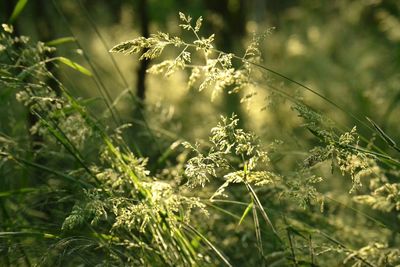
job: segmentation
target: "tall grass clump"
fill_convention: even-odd
[[[167,181],[159,180],[149,174],[145,158],[136,157],[121,137],[122,128],[108,131],[101,125],[101,118],[96,118],[88,112],[82,101],[76,100],[46,68],[46,62],[56,62],[60,58],[47,58],[45,52],[55,50],[40,43],[34,44],[26,37],[12,37],[11,26],[3,25],[2,39],[3,55],[3,72],[2,76],[3,96],[8,96],[4,110],[11,114],[2,124],[1,153],[2,160],[1,171],[6,180],[2,189],[2,221],[1,238],[2,260],[4,265],[74,265],[83,263],[89,265],[192,265],[212,252],[191,243],[191,239],[199,234],[190,224],[190,210],[206,213],[204,206],[197,198],[178,193],[178,189]],[[22,111],[14,99],[26,106],[30,115],[34,117],[34,123],[21,126],[21,133],[11,132],[19,129],[15,124]],[[44,82],[48,79],[56,80],[57,88],[51,88]],[[68,60],[69,65],[79,70],[84,67]]]
[[[89,101],[74,96],[49,68],[49,64],[63,64],[76,70],[76,75],[94,76],[91,71],[65,57],[51,57],[56,48],[40,42],[36,43],[23,36],[15,36],[10,25],[4,24],[0,37],[0,78],[2,110],[0,129],[0,172],[2,177],[0,195],[0,266],[300,266],[396,266],[400,264],[399,233],[400,195],[398,145],[375,121],[358,117],[318,92],[263,65],[260,44],[270,33],[254,35],[243,56],[218,50],[214,44],[215,35],[201,36],[202,16],[195,21],[189,16],[179,12],[180,28],[191,33],[192,39],[160,32],[114,45],[111,52],[128,54],[139,53],[141,59],[163,59],[150,67],[148,72],[169,77],[180,71],[186,71],[188,76],[187,86],[210,92],[212,102],[224,93],[239,94],[250,109],[258,91],[267,88],[271,95],[278,95],[293,106],[291,116],[300,118],[304,130],[312,140],[311,146],[304,146],[293,160],[281,161],[289,152],[284,140],[267,140],[260,135],[240,127],[238,115],[232,114],[219,116],[219,122],[210,131],[208,139],[193,142],[177,137],[170,147],[160,153],[139,150],[126,129],[135,127],[128,123],[122,123],[113,128],[118,119],[93,113]],[[283,79],[319,97],[334,109],[356,119],[360,124],[346,128],[312,107],[301,97],[274,83],[274,79]],[[358,127],[366,127],[386,142],[387,148],[378,147],[372,138],[358,134]],[[177,56],[170,59],[161,58],[165,49],[173,49]],[[336,179],[342,185],[339,192],[331,188]],[[149,132],[159,125],[150,125]],[[142,124],[148,124],[144,116]]]

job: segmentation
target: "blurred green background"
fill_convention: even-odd
[[[400,138],[398,115],[400,111],[400,2],[395,0],[325,1],[305,0],[301,1],[223,0],[190,1],[120,0],[89,1],[79,0],[33,0],[28,2],[15,24],[16,32],[44,42],[64,37],[74,37],[77,41],[58,45],[56,53],[71,59],[90,69],[96,76],[91,79],[64,66],[52,70],[77,97],[90,99],[90,108],[99,113],[107,110],[100,87],[105,88],[124,122],[134,124],[133,133],[137,137],[131,140],[143,150],[143,154],[150,157],[179,138],[192,141],[208,138],[209,131],[216,123],[221,115],[238,114],[241,119],[241,126],[255,131],[267,144],[276,139],[285,141],[276,168],[284,172],[290,172],[305,156],[304,152],[318,144],[316,138],[302,126],[303,122],[292,109],[293,103],[275,92],[280,90],[291,97],[302,100],[310,106],[333,120],[340,129],[349,130],[356,124],[360,134],[368,139],[373,138],[375,134],[365,117],[369,117],[396,141]],[[272,73],[262,72],[255,75],[257,86],[239,94],[222,93],[214,101],[210,101],[211,90],[199,92],[194,88],[187,88],[188,73],[184,71],[175,74],[168,78],[145,73],[145,69],[163,59],[174,57],[180,51],[166,50],[161,59],[153,62],[139,61],[137,55],[110,54],[108,49],[121,42],[161,31],[180,36],[178,14],[179,10],[194,17],[204,16],[202,35],[216,34],[216,47],[221,50],[242,55],[254,34],[274,29],[260,45],[263,55],[263,65],[308,86],[340,107],[335,107],[320,97]],[[17,1],[1,1],[1,21],[7,21]],[[143,103],[148,125],[143,125],[138,109]],[[154,136],[146,136],[148,126],[153,128],[155,135],[165,141],[154,142]],[[385,142],[376,137],[375,144],[392,153]],[[257,94],[246,103],[241,103],[241,99],[248,93]],[[134,102],[126,93],[130,89],[142,103]],[[342,187],[342,180],[335,186]]]
[[[181,11],[194,17],[203,16],[205,20],[203,32],[204,36],[215,33],[217,49],[241,55],[253,32],[260,33],[275,26],[273,33],[261,44],[264,60],[263,64],[297,81],[304,83],[361,118],[368,116],[378,123],[394,137],[400,136],[396,114],[399,114],[400,84],[400,22],[399,17],[400,3],[394,0],[338,1],[286,1],[238,0],[200,1],[110,0],[104,1],[64,0],[34,0],[29,2],[15,25],[18,32],[44,42],[63,37],[74,36],[78,43],[65,44],[59,47],[57,53],[68,57],[88,67],[87,58],[91,61],[105,87],[113,100],[127,87],[135,91],[149,105],[161,104],[170,109],[169,114],[179,115],[181,122],[179,126],[183,133],[189,132],[195,136],[201,136],[205,125],[215,121],[220,113],[225,114],[235,113],[252,118],[247,126],[262,129],[269,125],[277,124],[283,126],[292,124],[293,116],[286,116],[287,106],[276,99],[266,99],[269,95],[267,86],[262,84],[257,92],[259,96],[247,112],[245,106],[239,104],[240,97],[236,95],[222,96],[212,103],[201,101],[209,92],[198,93],[187,89],[185,83],[187,78],[185,72],[163,80],[158,76],[147,75],[143,70],[148,63],[139,63],[136,56],[112,55],[126,82],[121,77],[108,52],[112,46],[122,41],[148,35],[160,30],[173,34],[179,32],[177,12]],[[349,127],[356,123],[350,118],[317,97],[268,74],[266,79],[293,95],[304,97],[311,105]],[[68,69],[59,72],[61,79],[73,90],[81,96],[93,97],[98,96],[95,82],[75,74],[74,80],[68,79]],[[8,20],[16,1],[4,0],[0,7],[2,21]],[[127,97],[122,97],[118,105],[121,112],[129,120],[132,104]],[[286,127],[268,127],[270,135],[285,134]],[[282,112],[258,112],[267,103]]]
[[[228,116],[234,112],[242,119],[240,126],[254,131],[268,144],[277,139],[285,141],[272,159],[273,168],[283,175],[293,172],[307,156],[305,152],[317,145],[319,141],[302,126],[303,122],[292,108],[291,98],[300,99],[313,108],[333,120],[341,130],[347,131],[356,125],[359,133],[368,140],[376,136],[366,118],[371,118],[394,140],[400,140],[400,4],[399,0],[338,0],[334,1],[296,0],[267,1],[259,0],[179,0],[30,0],[15,23],[16,32],[36,40],[45,42],[64,37],[74,37],[75,41],[58,46],[56,55],[67,57],[91,70],[96,75],[91,79],[64,66],[51,70],[76,97],[89,100],[88,107],[101,114],[107,110],[100,88],[104,87],[115,104],[123,122],[134,124],[131,142],[139,146],[143,155],[150,158],[150,167],[155,169],[152,155],[163,151],[178,139],[192,141],[208,138],[209,132],[223,114]],[[182,71],[167,78],[146,73],[145,69],[164,58],[170,59],[180,51],[166,50],[160,60],[149,62],[138,61],[138,55],[109,54],[110,48],[121,42],[160,31],[182,36],[178,18],[179,11],[196,18],[200,15],[204,17],[202,36],[216,35],[216,48],[242,56],[254,33],[275,29],[259,44],[263,54],[263,65],[311,88],[328,99],[335,105],[293,83],[269,72],[255,73],[257,85],[240,94],[223,93],[211,102],[211,90],[199,92],[196,88],[187,88],[188,72]],[[330,161],[318,166],[315,171],[326,179],[320,189],[322,193],[327,191],[337,200],[352,205],[348,192],[351,186],[350,179],[342,178],[339,172],[330,173]],[[7,22],[17,1],[3,0],[0,4],[0,21]],[[332,219],[343,228],[357,216],[339,217],[333,212]],[[239,235],[226,238],[224,245],[231,250],[230,244],[249,237]],[[375,143],[390,155],[397,155],[377,136]],[[141,111],[157,140],[153,139],[144,128]],[[243,96],[253,92],[257,94],[245,103],[240,103]],[[131,90],[139,100],[135,102],[127,95],[127,90]],[[365,228],[360,228],[360,232],[348,237],[356,239]],[[381,232],[370,232],[374,240]],[[277,91],[283,91],[289,98],[282,97]]]

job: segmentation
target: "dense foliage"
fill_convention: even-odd
[[[253,34],[242,54],[218,49],[215,44],[218,34],[202,35],[203,17],[194,18],[179,11],[179,30],[169,33],[160,31],[116,44],[110,49],[110,53],[139,54],[139,60],[151,60],[155,62],[147,71],[158,77],[160,84],[179,75],[186,77],[182,90],[186,87],[192,105],[207,107],[233,95],[239,98],[237,113],[213,114],[216,122],[201,138],[189,132],[196,127],[205,128],[200,119],[188,111],[188,117],[174,113],[161,104],[145,103],[127,87],[116,98],[111,97],[95,69],[89,69],[64,56],[56,56],[57,46],[75,39],[60,39],[45,43],[15,33],[12,24],[2,24],[0,35],[0,266],[343,266],[400,266],[400,181],[399,145],[386,129],[392,129],[390,120],[380,121],[368,113],[361,113],[364,103],[353,98],[356,108],[349,108],[320,91],[268,67],[263,60],[263,43],[274,42],[275,31],[271,28],[260,34]],[[83,79],[94,79],[102,98],[89,98],[79,95],[68,80],[58,74],[62,65],[73,70],[72,74]],[[127,120],[119,108],[119,100],[128,98],[133,107],[134,119]],[[299,40],[293,41],[288,49],[298,56],[304,52]],[[16,17],[25,1],[19,1],[12,18]],[[388,119],[397,102],[381,115]],[[250,126],[252,120],[262,124],[266,130]],[[262,122],[256,113],[266,113],[267,123]],[[288,57],[288,64],[296,65],[298,59]],[[188,120],[191,126],[179,125]],[[327,89],[333,85],[334,81],[326,84]],[[318,35],[314,29],[311,39]]]

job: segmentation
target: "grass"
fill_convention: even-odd
[[[173,76],[182,71],[188,72],[190,86],[210,93],[211,101],[217,99],[225,91],[238,94],[246,101],[258,95],[246,93],[252,88],[258,90],[267,87],[292,105],[292,116],[299,116],[307,133],[298,138],[312,138],[310,149],[303,147],[295,160],[288,160],[284,143],[296,142],[295,138],[279,142],[266,139],[240,126],[236,115],[222,116],[214,127],[210,127],[208,139],[197,142],[186,141],[180,133],[171,134],[161,122],[153,121],[149,110],[129,91],[133,105],[138,105],[141,113],[135,125],[125,123],[93,65],[90,70],[65,57],[51,57],[48,52],[54,52],[54,48],[15,36],[9,26],[4,26],[0,36],[1,85],[4,117],[0,126],[0,172],[2,177],[0,195],[0,265],[5,266],[217,266],[395,266],[400,263],[398,212],[400,208],[399,161],[397,155],[375,143],[372,138],[359,134],[356,127],[342,127],[305,100],[262,78],[267,73],[271,73],[313,94],[355,121],[358,125],[378,134],[392,150],[398,150],[396,143],[375,121],[368,119],[369,123],[321,93],[262,64],[259,45],[263,37],[254,37],[243,56],[227,53],[214,48],[214,35],[201,37],[202,17],[195,20],[180,12],[181,29],[192,34],[193,39],[159,32],[147,38],[141,37],[115,45],[110,51],[125,54],[139,53],[142,59],[159,60],[164,49],[177,49],[176,57],[164,58],[148,70],[152,73]],[[100,116],[91,109],[90,102],[76,97],[47,65],[63,64],[95,81],[106,104],[105,116]],[[346,187],[339,192],[332,187],[332,179],[339,179]],[[20,1],[15,10],[20,13],[24,3]],[[146,150],[140,148],[152,143]]]

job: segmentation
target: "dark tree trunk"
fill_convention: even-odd
[[[137,95],[139,99],[143,102],[145,98],[146,90],[146,71],[148,67],[150,61],[145,59],[140,62],[140,63],[139,67],[137,71]],[[149,24],[148,5],[147,0],[139,0],[138,7],[138,12],[140,20],[141,31],[141,35],[146,38],[149,37]]]
[[[212,12],[220,16],[223,21],[223,27],[219,32],[217,28],[212,31],[217,33],[217,44],[218,48],[226,52],[239,53],[244,48],[240,46],[241,41],[245,34],[245,28],[246,16],[245,1],[243,0],[236,1],[236,6],[230,6],[230,0],[207,0],[205,3],[207,8]],[[240,102],[240,95],[236,93],[232,94],[228,94],[229,89],[224,91],[225,111],[226,115],[229,116],[234,113],[239,117],[239,126],[243,127],[243,122],[242,118],[244,117]]]

